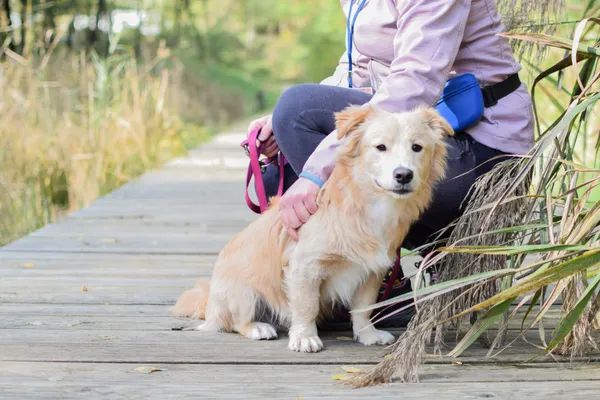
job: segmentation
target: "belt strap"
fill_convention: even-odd
[[[521,84],[518,74],[513,74],[503,81],[493,85],[483,88],[482,91],[484,102],[484,106],[487,108],[496,105],[499,100],[518,89]]]

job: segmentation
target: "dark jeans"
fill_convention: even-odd
[[[278,101],[273,116],[273,131],[279,147],[289,162],[285,170],[285,191],[296,180],[306,161],[322,140],[335,129],[334,112],[340,111],[350,104],[360,105],[368,102],[372,96],[357,90],[314,84],[302,84],[290,88],[284,92]],[[425,244],[429,238],[461,215],[461,205],[474,181],[481,175],[492,169],[494,165],[507,158],[503,157],[481,166],[485,161],[504,153],[479,143],[466,133],[460,132],[448,138],[448,167],[445,180],[440,182],[434,189],[433,199],[431,204],[412,227],[402,246],[410,250]],[[276,195],[279,179],[279,172],[277,167],[269,166],[263,177],[267,196]]]

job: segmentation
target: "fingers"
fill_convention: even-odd
[[[311,215],[316,213],[318,209],[318,206],[316,202],[316,196],[305,196],[304,200],[303,201],[307,211],[311,214]]]
[[[279,149],[279,148],[276,141],[275,140],[274,136],[272,136],[265,142],[265,146],[262,152],[266,157],[272,157],[278,153]]]
[[[294,240],[298,241],[298,229],[309,220],[312,214],[316,213],[318,206],[316,202],[317,194],[319,190],[319,186],[309,180],[303,179],[299,179],[289,188],[287,192],[282,198],[280,203],[281,217],[284,226],[290,237]]]
[[[286,229],[288,234],[294,241],[298,241],[299,239],[298,232],[296,229],[288,228]]]
[[[262,127],[261,131],[258,136],[258,140],[262,142],[264,142],[269,138],[270,138],[273,132],[272,128],[272,124],[270,116],[269,116]]]
[[[271,125],[271,117],[272,116],[268,115],[253,121],[249,124],[247,132],[248,136],[254,130],[264,128],[267,124]],[[268,131],[272,131],[272,129],[269,125]],[[265,138],[267,138],[271,134],[267,134]]]
[[[295,204],[293,208],[295,212],[296,216],[296,219],[299,221],[300,225],[306,223],[311,215],[311,214],[308,210],[304,202],[304,201]],[[292,225],[292,227],[297,228],[297,226]]]
[[[294,212],[293,208],[291,208],[285,204],[281,204],[281,218],[284,226],[286,230],[289,235],[293,240],[298,241],[298,234],[297,229],[291,227],[291,221],[293,217]]]

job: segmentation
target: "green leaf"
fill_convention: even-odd
[[[553,349],[564,340],[564,339],[570,332],[572,328],[581,315],[591,298],[594,294],[596,289],[600,283],[600,274],[598,274],[588,286],[572,310],[564,317],[560,321],[553,333],[553,337],[546,349],[547,353]]]
[[[537,290],[533,298],[530,303],[528,308],[525,313],[522,320],[521,326],[521,330],[523,330],[524,325],[528,316],[535,306],[542,295],[543,289],[538,289],[540,290]]]
[[[548,269],[538,274],[534,274],[529,276],[515,285],[480,303],[460,313],[452,318],[458,318],[487,307],[493,306],[506,300],[534,290],[537,290],[552,283],[593,267],[600,265],[600,250],[591,251]]]
[[[539,245],[511,246],[462,246],[444,247],[439,249],[440,252],[457,253],[483,254],[496,255],[505,255],[526,254],[546,252],[557,251],[581,251],[592,250],[594,249],[584,245],[562,244],[543,244]]]
[[[484,280],[504,276],[515,272],[515,270],[513,269],[508,268],[499,270],[486,272],[472,275],[466,277],[438,283],[436,285],[424,287],[414,291],[414,292],[404,294],[361,309],[352,310],[351,313],[367,311],[394,304],[411,299],[415,297],[420,298],[428,295],[439,294],[453,290]]]
[[[473,343],[491,326],[495,323],[504,312],[508,310],[510,306],[516,297],[515,298],[511,298],[497,305],[488,311],[480,318],[476,321],[468,332],[452,351],[447,355],[450,357],[458,357]]]

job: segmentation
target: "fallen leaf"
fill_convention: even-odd
[[[32,263],[26,263],[22,265],[26,268],[32,268],[36,265]]]
[[[101,242],[110,243],[117,243],[118,241],[118,239],[114,238],[106,238],[101,240],[103,241]]]
[[[355,367],[349,366],[343,366],[341,367],[345,372],[350,373],[358,373],[362,372],[362,370]]]
[[[352,341],[353,339],[351,337],[343,336],[339,336],[335,338],[338,340],[347,341]]]
[[[384,359],[390,359],[391,357],[391,355],[389,354],[387,355],[386,356],[385,354]]]
[[[142,366],[135,368],[135,371],[149,374],[150,373],[162,371],[168,371],[168,369],[160,368],[145,366]]]
[[[460,361],[452,361],[452,365],[457,365],[459,366],[464,364]]]
[[[349,376],[345,374],[337,374],[332,377],[334,381],[335,380],[339,380],[344,381],[349,379]]]
[[[82,290],[83,292],[87,292],[88,290],[89,289],[85,286],[82,286]]]

